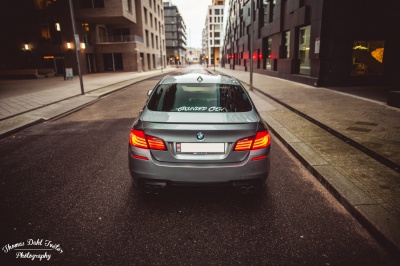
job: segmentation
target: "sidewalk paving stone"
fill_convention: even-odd
[[[379,153],[392,159],[397,159],[392,155],[400,150],[396,137],[399,132],[398,124],[395,120],[400,121],[400,111],[371,101],[327,90],[294,83],[266,76],[258,75],[254,79],[254,86],[257,90],[250,91],[251,96],[260,113],[272,130],[312,173],[328,188],[349,211],[379,238],[383,238],[395,249],[400,250],[400,173],[386,166],[313,123],[304,117],[285,107],[281,102],[305,113],[309,116],[364,144],[369,143],[372,138],[379,144],[371,148],[379,149]],[[218,68],[217,71],[234,76],[243,82],[248,89],[249,73]],[[363,130],[348,133],[348,128],[352,126]],[[385,152],[389,147],[395,151],[392,153]],[[385,139],[384,134],[393,137]],[[260,92],[267,92],[269,97]],[[269,108],[264,108],[265,102]],[[389,134],[393,129],[395,134]],[[389,115],[390,117],[378,118]]]

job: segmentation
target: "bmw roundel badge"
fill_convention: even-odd
[[[196,136],[198,140],[204,140],[205,136],[204,133],[200,132],[198,132]]]

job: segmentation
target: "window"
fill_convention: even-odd
[[[156,40],[156,48],[159,49],[158,40],[158,36],[157,35],[155,36]]]
[[[300,63],[300,65],[299,74],[310,75],[311,71],[310,66],[310,56],[309,58],[310,50],[310,32],[311,26],[308,26],[300,28],[299,33],[299,51],[298,56]]]
[[[127,11],[130,13],[132,13],[132,0],[126,0],[127,6]]]
[[[130,41],[130,29],[128,28],[116,28],[112,30],[113,36],[113,40],[111,41],[117,42],[121,42]]]
[[[150,26],[153,27],[153,17],[151,13],[150,14]]]
[[[214,35],[214,37],[220,37],[220,32],[215,32]]]
[[[272,38],[270,37],[263,39],[263,54],[264,52],[263,61],[263,69],[266,69],[271,70],[272,68],[271,59],[272,55]]]
[[[194,84],[174,84],[162,84],[158,86],[149,101],[148,108],[153,111],[176,112],[247,112],[253,110],[247,94],[241,86],[228,84],[202,84],[198,83]]]
[[[80,3],[81,8],[104,8],[104,0],[81,0]]]
[[[41,36],[41,43],[51,43],[51,37],[50,30],[48,26],[49,25],[42,25],[40,30]]]
[[[146,46],[149,47],[149,41],[148,30],[145,30],[146,40]]]
[[[220,10],[219,9],[215,9],[214,12],[215,15],[219,15],[220,14]]]
[[[147,10],[144,6],[144,16],[145,24],[147,24]]]
[[[351,76],[381,75],[383,74],[384,47],[384,41],[354,41],[353,46],[352,65]]]
[[[154,47],[154,35],[155,34],[151,33],[151,45],[153,49]]]
[[[290,31],[286,31],[288,32],[285,32],[284,37],[284,47],[283,58],[289,58],[290,56]]]
[[[263,0],[263,4],[264,16],[263,15],[264,22],[264,26],[268,24],[269,20],[268,13],[269,15],[269,0]]]

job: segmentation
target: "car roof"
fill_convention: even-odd
[[[230,76],[226,75],[202,74],[198,73],[188,73],[190,74],[176,75],[169,75],[163,78],[160,82],[160,84],[164,84],[195,83],[222,84],[220,83],[225,84],[240,85],[240,82],[234,78]]]

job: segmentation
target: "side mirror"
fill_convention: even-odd
[[[151,88],[147,93],[148,96],[150,96],[153,90]]]

